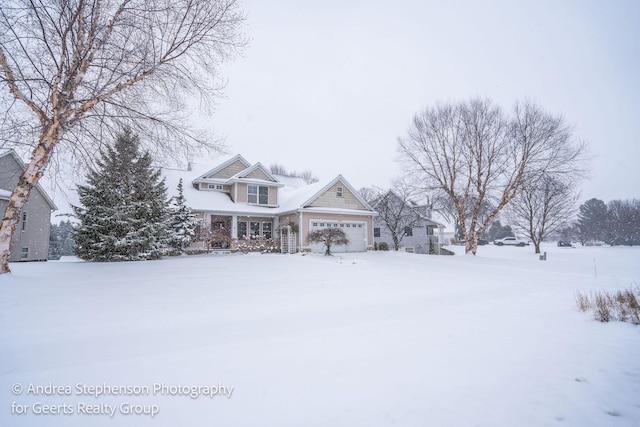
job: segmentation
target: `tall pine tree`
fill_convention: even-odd
[[[608,211],[607,206],[601,199],[592,198],[580,206],[579,210],[577,226],[579,234],[580,241],[583,245],[587,242],[604,240],[605,238],[607,226],[607,215]]]
[[[75,254],[84,260],[101,261],[120,261],[158,259],[167,252],[170,237],[167,192],[159,170],[152,167],[152,159],[148,152],[141,152],[139,138],[126,128],[117,138],[113,146],[102,152],[96,168],[89,173],[87,179],[88,185],[78,185],[78,191],[81,207],[73,207],[76,217],[81,221],[72,234],[76,245],[74,249]]]
[[[172,206],[170,207],[171,219],[171,223],[170,228],[172,233],[170,243],[173,253],[178,254],[183,253],[185,248],[189,246],[195,235],[195,231],[199,221],[191,212],[191,209],[186,205],[186,201],[183,194],[183,186],[182,179],[180,179],[177,188],[178,195],[172,198]]]

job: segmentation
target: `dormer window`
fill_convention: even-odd
[[[253,204],[268,205],[268,187],[264,186],[252,185],[248,185],[248,203]]]
[[[338,186],[336,189],[336,193],[337,197],[343,197],[343,188],[342,186]]]

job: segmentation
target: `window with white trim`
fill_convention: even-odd
[[[27,247],[23,247],[21,250],[21,259],[28,259],[29,257],[29,248]]]
[[[343,187],[342,186],[338,186],[336,189],[336,193],[337,197],[343,197],[344,191]]]
[[[268,197],[269,190],[267,186],[248,185],[248,203],[253,204],[268,205],[269,202]]]
[[[27,213],[28,212],[24,211],[22,213],[22,220],[21,227],[21,231],[26,231],[27,227]]]
[[[272,223],[270,222],[263,222],[262,225],[262,235],[267,239],[271,239],[272,237]]]
[[[247,236],[247,222],[242,221],[238,221],[237,225],[237,229],[238,239],[242,240],[246,238]]]
[[[256,237],[260,235],[260,222],[256,222],[251,222],[249,223],[250,229],[250,236],[252,237]]]

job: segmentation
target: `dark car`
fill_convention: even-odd
[[[565,239],[560,239],[562,240],[558,240],[557,245],[559,247],[572,247],[572,243],[571,240]]]
[[[489,243],[488,240],[484,239],[478,239],[478,245],[480,246],[487,245]]]

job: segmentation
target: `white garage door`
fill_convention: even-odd
[[[332,227],[340,228],[346,235],[349,241],[349,245],[341,245],[332,247],[330,252],[364,252],[366,249],[366,227],[364,222],[335,221],[317,220],[310,220],[310,231]],[[325,249],[324,244],[311,244],[311,251],[315,253],[324,253]]]

